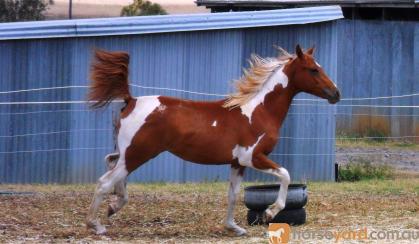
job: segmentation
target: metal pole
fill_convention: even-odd
[[[72,0],[69,0],[69,19],[72,19]]]

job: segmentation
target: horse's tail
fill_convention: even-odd
[[[116,99],[123,99],[127,104],[132,98],[129,89],[128,81],[129,61],[129,54],[125,52],[110,52],[102,50],[95,50],[95,57],[91,67],[90,77],[91,81],[90,89],[88,95],[88,100],[91,104],[91,108],[100,108],[105,106]]]

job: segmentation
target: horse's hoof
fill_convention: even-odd
[[[89,229],[93,231],[96,235],[102,235],[106,233],[106,228],[98,223],[97,221],[87,221],[86,224],[87,229]]]
[[[96,226],[95,230],[96,228],[95,234],[98,235],[103,235],[107,233],[105,232],[107,232],[105,227],[101,225],[100,226]]]
[[[237,236],[243,236],[247,234],[247,231],[246,230],[242,228],[239,228],[234,230]]]
[[[225,228],[230,231],[234,231],[237,236],[242,236],[247,234],[247,231],[244,229],[236,225],[237,226],[230,226],[226,225]]]
[[[110,205],[109,204],[107,214],[108,218],[112,216],[112,215],[116,213],[116,212],[112,206]]]
[[[268,224],[274,217],[274,215],[272,211],[269,208],[264,211],[262,221],[263,219],[263,223]]]

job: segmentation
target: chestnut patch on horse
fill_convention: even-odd
[[[137,99],[133,99],[135,98],[131,99],[126,103],[125,108],[124,106],[121,110],[120,117],[121,119],[125,118],[134,110],[136,103]]]

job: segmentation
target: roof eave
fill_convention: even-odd
[[[127,17],[71,20],[25,22],[6,23],[0,24],[0,40],[49,38],[70,37],[101,36],[124,35],[159,33],[189,31],[195,31],[221,29],[227,29],[286,25],[314,23],[334,20],[343,18],[342,10],[340,6],[325,6],[321,7],[315,7],[261,11],[232,12],[228,13],[176,15],[156,16]]]
[[[387,0],[373,2],[364,0],[347,1],[319,0],[309,1],[311,0],[303,1],[244,1],[218,0],[214,1],[208,0],[197,0],[196,3],[198,6],[215,7],[223,7],[227,6],[234,7],[239,7],[272,8],[286,8],[299,6],[304,7],[318,6],[333,5],[338,5],[342,7],[357,7],[380,8],[395,8],[393,7],[402,8],[418,8],[419,0],[411,1],[385,1]]]

